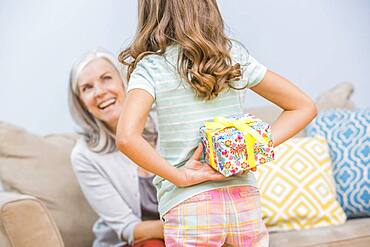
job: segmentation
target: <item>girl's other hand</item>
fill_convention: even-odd
[[[179,169],[183,175],[183,181],[177,186],[184,187],[193,185],[208,181],[222,180],[226,178],[226,177],[212,168],[212,167],[205,163],[200,162],[200,158],[202,157],[203,150],[203,146],[199,142],[198,146],[193,155],[184,166]]]

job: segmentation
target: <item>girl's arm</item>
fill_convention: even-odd
[[[281,76],[269,70],[268,70],[262,81],[250,89],[283,109],[283,111],[277,119],[271,126],[274,146],[277,146],[296,134],[306,126],[317,114],[317,109],[311,98],[304,93],[289,81]]]
[[[202,145],[198,145],[198,147],[195,151],[193,156],[182,168],[177,168],[173,166],[160,156],[142,136],[144,125],[154,100],[152,96],[146,91],[142,89],[131,89],[128,94],[122,109],[118,123],[116,133],[116,142],[118,149],[122,152],[134,162],[146,170],[155,174],[163,178],[180,187],[188,186],[211,180],[221,180],[225,178],[223,175],[217,172],[207,165],[202,164],[199,160],[202,154]]]

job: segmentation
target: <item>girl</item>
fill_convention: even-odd
[[[242,114],[241,101],[242,89],[248,88],[281,107],[285,110],[272,125],[273,139],[276,146],[295,134],[311,121],[316,114],[316,109],[311,99],[286,79],[271,71],[257,61],[238,43],[229,39],[224,33],[224,24],[218,8],[216,0],[139,0],[139,17],[137,34],[131,46],[120,54],[120,61],[129,65],[128,76],[129,80],[128,93],[118,122],[116,143],[119,149],[140,166],[156,174],[154,181],[159,202],[159,211],[165,225],[164,230],[166,246],[268,246],[268,234],[261,217],[259,194],[254,176],[251,172],[226,178],[215,172],[207,165],[200,161],[202,147],[199,143],[199,128],[204,121],[219,116]],[[157,106],[159,137],[159,155],[141,136],[146,118],[154,101]]]

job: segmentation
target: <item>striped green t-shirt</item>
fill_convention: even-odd
[[[195,93],[189,84],[180,78],[176,68],[178,53],[181,48],[177,46],[169,46],[164,55],[147,55],[137,65],[131,76],[128,86],[128,91],[135,89],[144,89],[154,98],[158,120],[159,152],[169,163],[177,167],[183,166],[192,155],[200,140],[199,129],[205,120],[209,120],[215,117],[242,114],[242,99],[243,91],[231,89],[222,92],[215,100],[207,101],[195,97]],[[158,176],[156,176],[153,182],[157,189],[160,216],[162,216],[173,207],[185,200],[199,193],[217,188],[230,186],[251,185],[256,186],[255,176],[250,172],[243,175],[230,177],[225,180],[207,182],[184,188],[180,188]],[[248,54],[248,52],[238,43],[234,41],[230,52],[234,63],[239,63],[242,67],[242,80],[234,83],[238,87],[244,86],[251,87],[259,83],[263,78],[267,69]]]

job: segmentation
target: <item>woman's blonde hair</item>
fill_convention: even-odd
[[[91,62],[97,59],[103,59],[109,62],[122,78],[124,92],[126,87],[124,70],[120,67],[116,58],[111,53],[99,47],[98,49],[88,52],[75,62],[70,72],[68,95],[68,103],[70,112],[74,120],[82,129],[82,133],[88,146],[92,151],[100,153],[101,152],[112,152],[116,150],[115,140],[115,136],[104,122],[94,117],[86,108],[80,99],[80,92],[78,86],[78,82],[81,71]]]
[[[128,79],[139,61],[145,56],[149,54],[154,54],[163,55],[168,46],[176,44],[182,48],[179,55],[177,63],[177,69],[182,78],[188,82],[195,91],[198,97],[208,100],[215,98],[222,91],[226,88],[234,88],[231,83],[240,79],[241,75],[240,64],[232,64],[230,53],[231,43],[230,39],[224,34],[224,23],[217,5],[216,0],[139,0],[139,16],[137,33],[131,45],[119,54],[119,61],[128,66]]]

